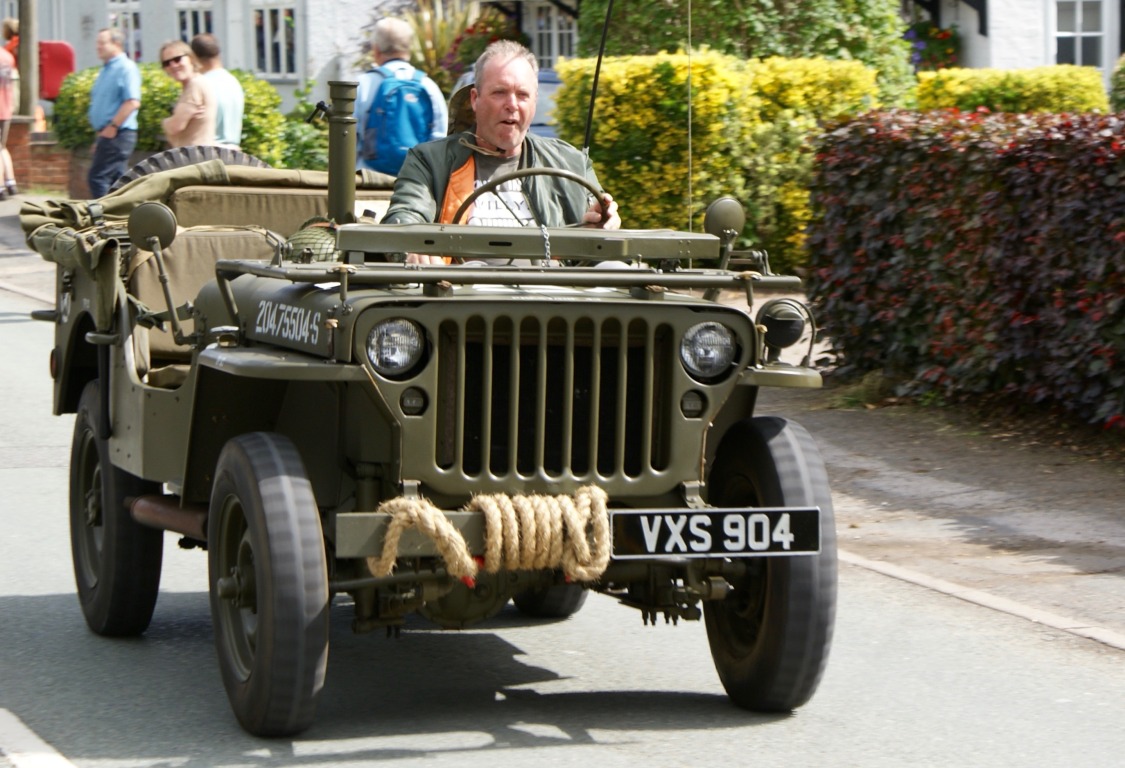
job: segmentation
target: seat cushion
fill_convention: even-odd
[[[190,227],[204,225],[256,225],[279,233],[286,237],[294,233],[302,223],[316,216],[325,216],[327,211],[327,190],[322,188],[246,187],[226,186],[189,186],[178,189],[171,197],[170,204],[181,226]],[[355,208],[357,217],[369,210],[377,220],[386,212],[391,194],[391,189],[356,189]]]
[[[195,299],[203,285],[215,278],[215,263],[221,259],[270,260],[274,254],[274,242],[280,241],[280,236],[259,230],[202,228],[183,229],[174,241],[163,253],[173,301],[176,307]],[[137,251],[131,259],[126,276],[128,292],[152,311],[159,312],[167,309],[156,261],[151,252]],[[151,329],[148,334],[148,356],[155,361],[188,361],[191,356],[191,347],[175,345],[170,324],[166,322],[166,330]],[[183,332],[188,335],[194,331],[193,320],[187,319],[182,321]],[[139,359],[144,350],[138,350]]]

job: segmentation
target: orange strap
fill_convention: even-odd
[[[438,223],[452,223],[453,217],[465,199],[469,197],[474,190],[475,182],[475,159],[471,154],[466,163],[452,172],[446,190]],[[463,218],[462,223],[467,223],[472,211],[471,206]]]
[[[446,188],[438,223],[452,223],[453,218],[461,204],[473,192],[475,185],[475,159],[471,154],[466,163],[452,172]],[[466,223],[472,212],[471,206],[463,217],[462,223]],[[453,258],[447,255],[444,259],[447,265],[453,262]]]

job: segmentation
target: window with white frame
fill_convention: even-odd
[[[297,75],[296,58],[296,7],[293,3],[273,2],[266,0],[256,0],[252,5],[255,47],[255,62],[257,71],[269,78],[291,78]]]
[[[1104,70],[1106,43],[1106,4],[1101,0],[1059,0],[1056,4],[1056,63],[1089,66]]]
[[[524,7],[525,28],[529,23],[532,28],[523,30],[531,37],[531,46],[541,68],[552,68],[559,58],[575,56],[577,33],[575,19],[549,2],[525,2]]]
[[[196,35],[204,33],[213,33],[213,23],[212,0],[177,0],[176,5],[179,36],[182,41],[189,42]]]
[[[124,52],[135,61],[141,61],[142,54],[140,0],[108,0],[109,21],[108,26],[120,30],[124,37]]]

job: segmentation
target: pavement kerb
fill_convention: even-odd
[[[13,272],[0,276],[0,290],[10,292],[51,306],[55,304],[54,287],[55,279],[53,266],[28,247],[25,236],[20,225],[19,213],[24,202],[40,202],[51,199],[67,199],[64,193],[55,195],[41,194],[28,195],[22,194],[0,200],[0,269],[13,265],[22,265]],[[42,270],[35,270],[33,265],[42,265]]]
[[[871,560],[844,550],[838,550],[838,559],[842,562],[944,594],[978,605],[1005,613],[1084,638],[1089,639],[1120,650],[1125,650],[1125,635],[1103,627],[1093,626],[996,595],[979,590],[959,585],[900,566],[889,563]]]

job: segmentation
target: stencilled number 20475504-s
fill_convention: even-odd
[[[819,523],[819,508],[813,507],[773,509],[637,510],[613,510],[614,559],[708,557],[735,557],[804,554],[816,554],[820,548]]]
[[[259,304],[255,325],[255,333],[273,336],[280,339],[314,345],[318,344],[321,313],[298,306],[270,300],[262,300]]]

